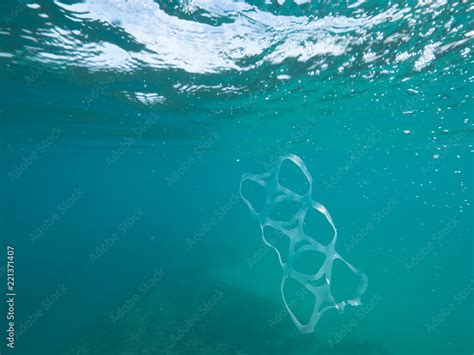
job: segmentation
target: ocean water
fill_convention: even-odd
[[[1,354],[49,355],[238,354],[318,355],[323,354],[459,355],[474,353],[473,174],[473,5],[467,1],[325,1],[119,0],[49,1],[4,0],[0,7],[0,201],[2,326]],[[286,153],[300,156],[312,177],[312,199],[326,206],[338,231],[336,250],[369,278],[359,306],[325,312],[312,333],[302,335],[290,317],[280,294],[282,271],[276,252],[263,242],[259,221],[253,217],[238,192],[242,175],[267,173]],[[357,281],[346,268],[334,265],[331,291],[337,300],[350,299]],[[313,295],[297,285],[288,291],[287,301],[297,316],[308,320],[314,303]],[[303,225],[319,240],[333,236],[326,220],[317,214]],[[281,182],[296,191],[307,185],[296,165],[282,171]],[[317,258],[309,258],[303,267],[317,267]]]

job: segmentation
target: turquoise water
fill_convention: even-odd
[[[289,354],[472,354],[474,329],[473,198],[473,129],[472,4],[466,1],[212,1],[2,1],[0,20],[0,165],[1,295],[7,300],[7,245],[15,249],[15,349],[7,348],[7,303],[2,301],[2,354],[115,354]],[[312,198],[328,208],[338,232],[336,251],[368,276],[368,287],[359,306],[326,312],[311,334],[301,334],[286,312],[280,292],[282,270],[276,253],[263,243],[259,225],[239,196],[239,185],[243,173],[259,174],[269,171],[282,155],[291,153],[300,156],[314,179]],[[353,275],[335,267],[331,288],[337,298],[346,300],[354,288]],[[301,288],[287,291],[296,314],[306,318],[312,309],[313,297]],[[304,224],[319,238],[328,238],[328,222],[317,218]],[[288,170],[283,180],[296,190],[305,184],[296,170]]]

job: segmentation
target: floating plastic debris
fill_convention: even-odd
[[[280,158],[275,168],[264,174],[244,174],[240,183],[240,194],[253,216],[258,219],[261,228],[263,241],[277,253],[283,272],[280,289],[282,298],[289,315],[298,329],[303,333],[310,333],[314,332],[316,324],[324,313],[332,309],[343,311],[346,305],[356,306],[361,304],[360,298],[364,293],[368,284],[368,279],[366,275],[350,264],[336,252],[335,248],[337,237],[337,231],[333,221],[327,209],[321,204],[312,200],[312,187],[313,179],[301,158],[293,154],[289,154]],[[302,323],[291,308],[285,295],[284,286],[288,279],[292,279],[308,290],[315,297],[315,301],[311,316],[306,324]],[[337,303],[331,291],[331,278],[334,261],[339,259],[348,266],[348,268],[360,279],[352,298]],[[333,231],[333,236],[328,245],[324,245],[308,235],[303,231],[303,227],[306,215],[310,209],[323,214]],[[294,163],[304,175],[309,183],[309,187],[306,193],[299,194],[280,184],[279,182],[281,166],[285,160]],[[302,254],[309,251],[324,254],[324,261],[319,269],[313,273],[305,273],[295,270],[295,265]],[[242,192],[244,182],[254,182],[265,189],[266,196],[263,208],[258,212],[256,208]],[[280,203],[296,203],[300,208],[286,221],[282,221],[271,218],[272,213]],[[266,237],[266,228],[272,228],[289,239],[289,246],[287,255],[282,255],[277,246],[273,244],[274,240]]]

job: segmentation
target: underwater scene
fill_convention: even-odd
[[[2,355],[434,355],[472,355],[474,351],[474,247],[473,243],[474,123],[473,86],[474,3],[466,0],[80,0],[2,0],[0,7],[0,268]]]

